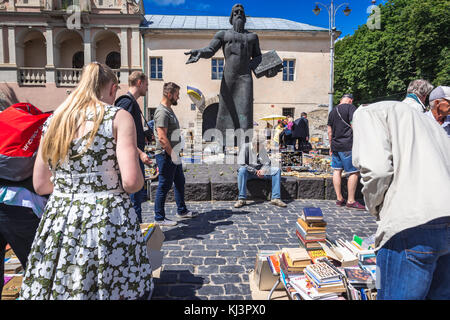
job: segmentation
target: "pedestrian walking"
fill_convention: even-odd
[[[146,137],[142,121],[144,117],[137,101],[139,98],[145,96],[148,90],[148,77],[141,71],[133,71],[128,78],[129,90],[126,94],[119,97],[115,102],[115,106],[125,109],[132,115],[136,127],[137,143],[137,149],[139,156],[139,162],[142,174],[145,178],[145,169],[144,164],[151,165],[151,160],[145,152]],[[145,200],[146,196],[145,192],[145,188],[143,188],[137,192],[130,195],[131,200],[136,213],[137,214],[139,223],[142,223],[142,204]]]

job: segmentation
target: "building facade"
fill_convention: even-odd
[[[142,70],[142,40],[139,27],[144,15],[143,7],[132,0],[0,0],[0,102],[4,107],[16,102],[30,102],[43,111],[53,110],[62,102],[78,83],[83,65],[92,61],[97,61],[109,65],[118,75],[121,85],[120,94],[126,92],[128,74],[134,70]]]
[[[162,97],[163,83],[171,81],[181,85],[180,101],[175,110],[183,129],[202,135],[206,130],[215,126],[224,61],[222,49],[211,59],[202,59],[195,64],[185,65],[188,58],[185,52],[207,46],[217,31],[231,28],[229,17],[145,15],[141,0],[139,4],[132,0],[0,0],[0,106],[6,107],[15,102],[30,102],[44,111],[50,111],[59,106],[78,83],[83,65],[92,61],[107,63],[116,73],[120,81],[119,95],[128,91],[127,77],[133,70],[144,70],[149,77],[149,90],[147,96],[139,101],[145,115],[149,120]],[[254,78],[254,118],[256,127],[264,129],[266,122],[258,119],[271,114],[292,115],[295,119],[302,113],[325,108],[328,101],[329,57],[329,30],[283,19],[247,17],[246,29],[259,35],[261,51],[275,50],[283,60],[284,70],[273,78]],[[187,95],[187,85],[201,90],[206,98],[205,109],[198,110]]]
[[[215,126],[224,61],[223,51],[219,50],[212,59],[200,59],[197,63],[186,65],[188,57],[185,52],[207,46],[217,31],[231,28],[228,17],[186,16],[146,15],[141,30],[144,36],[145,55],[144,67],[150,78],[147,114],[151,115],[161,99],[163,83],[171,81],[181,86],[180,102],[174,109],[184,129],[195,131],[198,135]],[[308,112],[326,107],[328,101],[329,57],[329,34],[327,29],[312,26],[282,19],[247,17],[246,29],[258,34],[262,53],[275,49],[284,63],[284,70],[273,78],[254,78],[254,114],[255,128],[265,128],[266,124],[261,118],[272,114],[291,115],[295,118],[300,117],[300,112]],[[204,110],[197,110],[187,94],[187,85],[201,90],[205,97],[206,103]]]

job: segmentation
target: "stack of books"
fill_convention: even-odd
[[[321,262],[319,263],[313,264],[306,267],[304,273],[307,278],[319,293],[341,293],[346,292],[346,288],[344,283],[342,274],[339,272],[329,264],[325,262]]]
[[[341,296],[334,292],[319,292],[312,284],[308,278],[304,275],[300,275],[298,276],[294,276],[290,278],[290,284],[296,291],[300,295],[303,300],[339,300],[343,299]]]
[[[311,264],[311,260],[306,249],[302,248],[282,248],[280,256],[280,266],[287,271],[288,274],[292,274],[301,273],[304,271],[305,267]]]
[[[322,248],[319,242],[325,242],[326,234],[326,221],[323,220],[323,214],[320,208],[311,207],[307,207],[303,209],[303,215],[297,219],[296,228],[296,234],[299,240],[301,245],[308,250],[321,250]]]

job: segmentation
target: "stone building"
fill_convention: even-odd
[[[183,128],[194,131],[198,135],[215,126],[224,61],[223,51],[219,50],[212,59],[200,59],[197,63],[186,65],[188,57],[184,53],[192,49],[197,49],[207,46],[217,31],[231,28],[229,17],[197,16],[146,15],[141,29],[144,37],[144,46],[146,60],[143,64],[146,71],[150,76],[147,114],[152,114],[160,101],[163,83],[173,81],[182,87],[179,104],[174,109]],[[327,29],[287,20],[274,18],[263,18],[247,17],[246,29],[258,35],[262,52],[276,50],[285,65],[284,71],[273,78],[254,78],[254,112],[255,128],[265,128],[266,122],[258,119],[271,114],[291,115],[298,119],[301,112],[326,109],[329,89],[329,34]],[[204,110],[197,110],[187,95],[187,85],[200,89],[205,96],[206,104]]]
[[[92,60],[108,64],[117,74],[122,85],[119,93],[127,92],[127,75],[134,70],[142,70],[142,39],[139,28],[144,12],[143,7],[132,0],[0,0],[0,103],[7,106],[17,101],[24,102],[28,101],[44,111],[54,110],[75,87],[79,80],[82,66]]]
[[[208,129],[215,126],[219,92],[224,63],[223,53],[220,49],[212,59],[202,60],[195,64],[186,65],[187,57],[184,52],[206,46],[218,30],[230,29],[229,17],[157,15],[144,15],[143,5],[132,0],[0,0],[0,106],[6,107],[15,102],[30,102],[44,111],[54,110],[67,96],[79,82],[82,65],[92,61],[107,63],[117,74],[120,81],[119,95],[127,91],[127,76],[134,70],[144,70],[149,76],[149,91],[147,96],[139,101],[146,117],[150,119],[161,98],[163,82],[173,81],[182,87],[179,104],[175,109],[183,129],[194,131],[201,135]],[[262,51],[276,50],[286,66],[275,78],[254,78],[254,116],[256,128],[264,128],[266,123],[259,118],[272,114],[292,115],[296,118],[304,111],[323,110],[328,101],[329,57],[329,34],[327,29],[282,19],[248,17],[245,29],[258,34]],[[188,97],[186,89],[188,85],[200,89],[207,98],[204,110],[197,110]]]

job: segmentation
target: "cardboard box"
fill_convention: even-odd
[[[279,251],[259,251],[256,257],[254,277],[254,280],[259,290],[264,291],[268,290],[270,291],[275,284],[279,277],[280,276],[273,275],[266,257],[275,254]],[[284,286],[280,283],[276,288],[276,290],[284,290]]]
[[[164,234],[159,226],[155,225],[153,230],[146,244],[147,248],[147,252],[150,264],[151,264],[153,272],[153,278],[159,278],[162,264],[163,257],[163,253],[161,250],[165,238]],[[150,224],[141,224],[141,229],[143,232],[147,229]]]
[[[255,271],[254,270],[249,273],[249,281],[252,299],[253,300],[268,300],[270,290],[261,291],[256,283],[254,273],[255,275]],[[289,298],[286,292],[286,290],[276,290],[272,293],[270,301],[271,300],[289,300]]]

